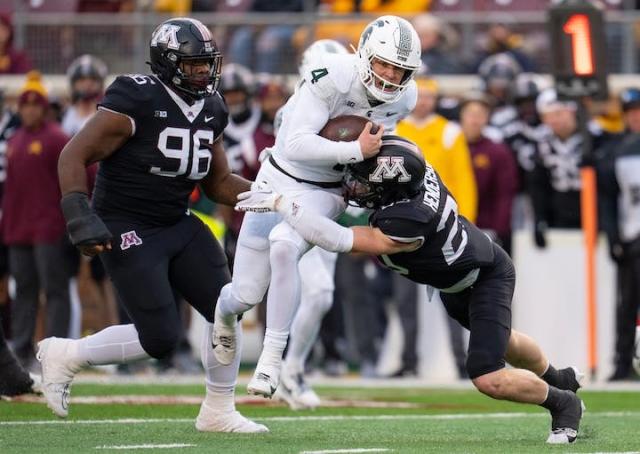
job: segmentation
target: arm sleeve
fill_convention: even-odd
[[[292,161],[309,161],[344,164],[363,161],[359,141],[345,142],[338,142],[329,140],[319,136],[318,132],[322,129],[329,119],[330,113],[328,101],[320,98],[313,94],[307,83],[303,83],[299,87],[296,100],[287,117],[287,135],[283,151],[283,156]]]
[[[463,216],[473,223],[476,223],[478,202],[477,188],[474,171],[471,160],[471,155],[462,132],[460,132],[453,144],[449,152],[452,157],[452,164],[455,171],[451,173],[455,176],[455,182],[454,187],[449,188],[458,204],[459,214]]]
[[[279,205],[278,210],[283,216],[286,221],[309,243],[314,244],[328,251],[335,252],[349,252],[353,246],[354,235],[353,230],[342,226],[330,219],[319,215],[310,211],[306,211],[303,207],[294,202],[283,199]]]

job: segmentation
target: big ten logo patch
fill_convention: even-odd
[[[130,231],[121,234],[121,244],[120,246],[121,250],[126,250],[133,246],[137,246],[142,244],[143,242],[139,237],[135,231]]]

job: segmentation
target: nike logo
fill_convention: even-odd
[[[386,114],[386,118],[387,117],[393,116],[397,114],[397,112],[387,112]]]
[[[214,119],[216,117],[214,116],[209,117],[205,115],[204,120],[206,122],[208,122]]]

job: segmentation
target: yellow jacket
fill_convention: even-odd
[[[434,114],[423,120],[418,120],[410,117],[398,123],[396,130],[397,134],[415,142],[420,148],[425,158],[439,174],[443,182],[457,201],[459,213],[467,218],[470,222],[475,222],[477,214],[477,188],[470,153],[464,136],[458,124],[450,121],[439,115]]]

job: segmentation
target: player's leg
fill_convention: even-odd
[[[225,285],[221,291],[216,305],[214,329],[213,333],[214,353],[221,364],[231,364],[235,357],[236,345],[235,334],[237,323],[237,316],[261,302],[268,287],[271,274],[269,259],[269,245],[268,235],[271,230],[281,219],[280,215],[273,213],[260,214],[254,213],[246,213],[239,234],[234,261],[232,282]]]
[[[311,247],[298,233],[284,221],[273,228],[269,236],[270,248],[271,282],[267,297],[267,311],[266,328],[263,349],[253,377],[247,388],[249,393],[271,397],[278,385],[283,351],[286,345],[292,321],[299,303],[300,281],[298,267],[298,260]],[[344,211],[344,202],[337,192],[315,189],[292,192],[292,197],[301,204],[326,217],[334,218]]]
[[[33,378],[22,367],[12,353],[7,344],[0,317],[0,396],[15,396],[27,393],[32,393],[37,391]]]
[[[183,249],[171,262],[169,271],[170,281],[182,295],[207,321],[206,328],[201,343],[201,357],[205,372],[206,396],[201,406],[196,422],[196,428],[201,431],[218,432],[241,432],[248,433],[269,431],[266,427],[249,420],[236,411],[234,397],[240,362],[242,333],[239,325],[236,332],[236,347],[235,356],[230,365],[222,365],[215,357],[212,345],[214,310],[221,288],[230,281],[230,274],[224,252],[209,230],[198,219],[192,218],[185,227],[185,237],[190,239]]]
[[[573,392],[559,389],[548,384],[534,373],[524,369],[505,369],[505,361],[511,330],[511,302],[515,285],[515,272],[511,261],[503,250],[496,246],[494,250],[496,254],[493,266],[483,269],[478,280],[467,294],[470,337],[467,367],[469,375],[477,389],[492,398],[540,405],[549,410],[552,416],[552,431],[547,441],[551,443],[569,443],[576,439],[582,412],[582,402]]]
[[[561,369],[556,369],[549,361],[537,343],[531,337],[512,329],[508,344],[505,360],[514,367],[525,369],[531,371],[548,383],[560,389],[576,392],[580,387],[580,381],[584,378],[584,374],[580,373],[576,367],[569,367]]]
[[[168,251],[178,239],[170,229],[147,237],[144,231],[136,232],[144,243],[121,250],[117,242],[111,251],[100,256],[133,324],[112,326],[92,335],[76,340],[52,337],[39,342],[38,358],[41,362],[43,371],[43,390],[49,407],[60,417],[67,417],[70,388],[74,375],[84,367],[92,365],[119,364],[151,357],[162,358],[170,354],[177,343],[179,332],[176,324],[177,312],[172,290],[168,280]],[[130,226],[110,222],[109,227],[116,239],[124,231],[130,230]]]
[[[335,269],[337,254],[315,247],[302,257],[299,263],[299,269],[301,280],[301,301],[292,323],[287,352],[281,376],[281,384],[278,395],[288,403],[292,409],[314,408],[318,406],[320,401],[317,395],[306,382],[304,375],[304,366],[317,337],[323,318],[330,309],[333,303]]]

